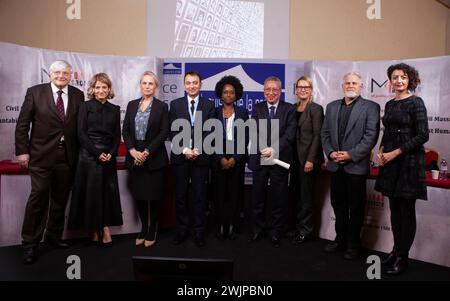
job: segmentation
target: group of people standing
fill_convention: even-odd
[[[72,68],[66,61],[56,61],[50,67],[51,82],[28,88],[16,128],[16,154],[20,165],[29,170],[32,187],[26,210],[22,232],[25,263],[34,263],[38,257],[38,244],[44,238],[45,243],[58,247],[67,247],[62,238],[65,208],[73,184],[68,223],[68,229],[83,229],[90,232],[92,243],[112,246],[110,227],[123,224],[115,159],[122,134],[127,151],[126,165],[130,171],[131,182],[130,187],[142,225],[134,244],[149,247],[156,242],[158,230],[158,213],[164,199],[166,168],[169,161],[165,146],[167,136],[173,141],[170,160],[175,176],[176,232],[173,241],[176,245],[183,243],[190,234],[191,223],[194,241],[199,248],[205,245],[207,193],[210,171],[213,179],[216,203],[217,238],[234,240],[242,196],[245,163],[253,172],[249,244],[267,235],[273,247],[279,247],[286,228],[289,184],[295,189],[295,229],[288,234],[294,243],[302,244],[312,238],[314,229],[313,207],[316,176],[326,158],[331,177],[331,202],[336,218],[336,239],[324,247],[326,252],[344,251],[344,259],[356,259],[360,252],[360,236],[366,202],[366,181],[369,173],[371,153],[378,140],[380,125],[380,109],[379,104],[361,97],[362,77],[356,73],[348,73],[343,78],[344,98],[331,102],[325,110],[313,101],[314,87],[310,77],[302,76],[296,82],[297,103],[293,105],[280,100],[283,85],[278,77],[268,77],[264,83],[264,101],[254,105],[251,118],[256,122],[256,132],[267,132],[267,141],[253,140],[247,128],[242,135],[237,124],[245,124],[250,117],[246,109],[235,105],[245,89],[236,76],[225,76],[216,84],[215,93],[224,105],[215,108],[213,102],[201,96],[201,75],[193,70],[185,73],[184,80],[185,96],[171,102],[170,106],[154,97],[160,84],[154,73],[147,71],[140,78],[141,97],[128,103],[121,132],[119,106],[109,103],[114,95],[111,79],[104,73],[94,74],[87,93],[89,100],[85,102],[81,91],[69,85]],[[409,251],[415,236],[415,199],[426,199],[424,144],[429,138],[426,110],[422,99],[412,94],[420,82],[417,70],[405,64],[397,64],[388,68],[388,77],[395,90],[395,98],[387,103],[383,120],[385,129],[377,157],[381,166],[375,188],[389,197],[394,247],[384,263],[388,265],[387,273],[398,274],[406,270]],[[213,130],[204,129],[205,122],[212,119],[219,121],[223,135],[223,151],[208,154],[199,147]],[[175,139],[183,133],[183,127],[174,126],[184,120],[189,126],[189,139]],[[290,170],[268,163],[275,157],[291,165]],[[192,204],[188,201],[191,190]],[[200,125],[203,131],[194,130]],[[192,222],[189,214],[192,206]],[[270,213],[266,208],[270,202]]]

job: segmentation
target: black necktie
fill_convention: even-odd
[[[64,105],[63,101],[62,96],[63,91],[62,90],[58,90],[57,93],[58,95],[56,105],[59,117],[62,122],[64,121],[65,114],[64,109]]]
[[[195,101],[193,100],[191,100],[191,105],[190,109],[191,111],[191,115],[194,115],[195,107]]]
[[[275,106],[270,106],[269,118],[272,119],[275,117]]]
[[[195,110],[195,101],[193,100],[191,100],[191,105],[190,109],[191,113],[191,143],[190,147],[193,148],[194,134],[194,127],[192,125],[193,119],[195,118],[194,114]]]
[[[270,106],[269,109],[269,118],[268,123],[267,140],[267,146],[271,146],[271,121],[275,116],[275,106]]]

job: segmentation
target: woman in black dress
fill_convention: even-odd
[[[395,91],[395,98],[386,103],[384,115],[382,119],[385,128],[378,155],[379,161],[381,165],[375,188],[384,195],[389,197],[389,201],[391,213],[391,224],[394,240],[393,251],[382,261],[388,268],[386,273],[394,275],[404,272],[408,264],[408,254],[414,240],[416,229],[416,218],[415,209],[416,199],[427,200],[427,191],[425,173],[425,159],[424,144],[429,140],[428,121],[427,114],[423,99],[413,94],[420,82],[419,75],[416,69],[411,66],[402,63],[388,67],[387,74],[390,82]]]
[[[123,224],[116,166],[116,157],[120,139],[120,107],[112,104],[107,100],[114,97],[111,80],[106,73],[98,73],[92,77],[90,86],[87,93],[90,100],[83,103],[80,107],[78,118],[78,138],[81,146],[72,196],[69,220],[69,228],[76,229],[84,229],[91,232],[91,241],[96,242],[101,242],[106,246],[112,246],[112,241],[109,226],[118,226]]]
[[[218,228],[217,237],[221,240],[227,236],[230,240],[235,239],[236,226],[240,209],[240,204],[243,197],[241,187],[244,183],[245,154],[247,146],[248,136],[248,132],[244,133],[242,140],[239,140],[238,128],[244,128],[236,126],[236,122],[245,122],[248,118],[248,113],[246,109],[235,105],[236,100],[241,99],[243,92],[243,87],[239,79],[234,76],[225,76],[215,85],[215,93],[222,101],[223,105],[216,108],[215,113],[217,119],[221,121],[223,132],[223,152],[216,153],[213,158],[213,172],[216,191],[216,210],[218,221]]]
[[[141,230],[134,244],[149,247],[155,243],[156,239],[158,224],[158,215],[164,198],[165,178],[165,168],[168,162],[168,158],[164,143],[169,132],[168,109],[168,105],[154,97],[159,85],[159,81],[153,72],[147,71],[141,77],[140,82],[140,86],[142,97],[129,102],[127,108],[124,120],[122,132],[123,137],[127,150],[126,163],[131,175],[131,191],[136,203],[141,223]],[[150,213],[150,224],[149,221],[149,211]]]

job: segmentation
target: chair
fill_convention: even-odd
[[[127,150],[124,142],[122,141],[121,140],[119,145],[118,152],[118,156],[124,156],[122,157],[126,156],[127,152]]]
[[[436,165],[433,169],[438,169],[439,164],[440,156],[439,152],[433,149],[429,148],[425,148],[425,165],[427,170],[430,170],[430,166],[435,160]]]

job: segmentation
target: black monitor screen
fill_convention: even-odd
[[[161,257],[139,256],[133,256],[132,258],[135,280],[142,281],[171,280],[184,280],[231,281],[233,277],[233,260],[229,259],[194,258]]]

